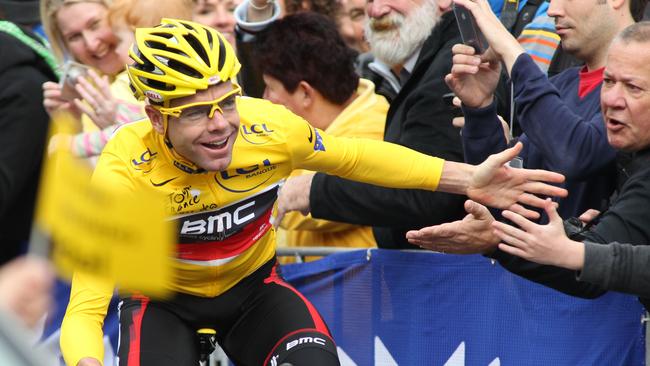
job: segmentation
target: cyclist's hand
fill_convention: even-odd
[[[101,363],[101,362],[94,358],[87,357],[82,359],[77,363],[77,366],[102,366]]]
[[[477,166],[473,173],[466,194],[473,200],[488,206],[499,208],[506,208],[521,214],[525,217],[535,219],[540,216],[537,212],[526,208],[522,205],[528,205],[541,208],[546,206],[545,199],[535,195],[564,197],[568,194],[567,190],[553,185],[564,181],[564,176],[560,174],[543,170],[518,169],[507,166],[507,163],[518,155],[523,147],[520,141],[515,146],[496,154],[491,155],[485,162]]]

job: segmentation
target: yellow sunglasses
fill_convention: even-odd
[[[193,122],[198,122],[208,118],[213,118],[215,111],[219,111],[223,115],[227,113],[234,112],[236,109],[236,97],[241,96],[241,87],[235,83],[233,90],[214,100],[210,101],[191,103],[179,106],[166,108],[162,107],[156,108],[161,114],[175,117],[182,121]]]

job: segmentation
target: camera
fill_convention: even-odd
[[[477,54],[481,54],[485,52],[489,46],[488,42],[478,26],[472,13],[466,8],[460,5],[453,4],[453,11],[455,15],[462,40],[464,44],[472,46]]]
[[[61,89],[61,97],[66,100],[71,101],[76,98],[80,98],[81,97],[75,88],[79,78],[86,77],[90,68],[88,66],[72,61],[67,61],[64,65],[62,75],[59,81],[59,85]]]
[[[586,225],[579,219],[575,217],[572,217],[563,221],[564,229],[566,234],[569,239],[576,241],[583,241],[587,239],[586,234],[589,230],[590,225]]]

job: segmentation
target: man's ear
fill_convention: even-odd
[[[151,123],[154,130],[158,133],[164,136],[164,128],[163,117],[161,113],[150,105],[145,105],[145,111]]]
[[[295,91],[299,93],[300,103],[303,109],[307,110],[311,108],[314,104],[316,100],[316,95],[317,91],[306,81],[302,80],[298,85],[298,87]]]

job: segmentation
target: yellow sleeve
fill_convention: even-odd
[[[441,176],[444,160],[426,155],[396,144],[376,140],[336,137],[328,135],[324,132],[312,127],[305,122],[301,123],[287,123],[288,130],[286,143],[288,144],[294,169],[298,168],[318,171],[353,180],[391,188],[404,188],[436,190]]]
[[[76,366],[81,358],[91,357],[103,362],[104,357],[103,340],[103,324],[114,287],[112,283],[87,274],[75,273],[72,280],[72,287],[69,301],[61,328],[60,346],[66,365]]]

